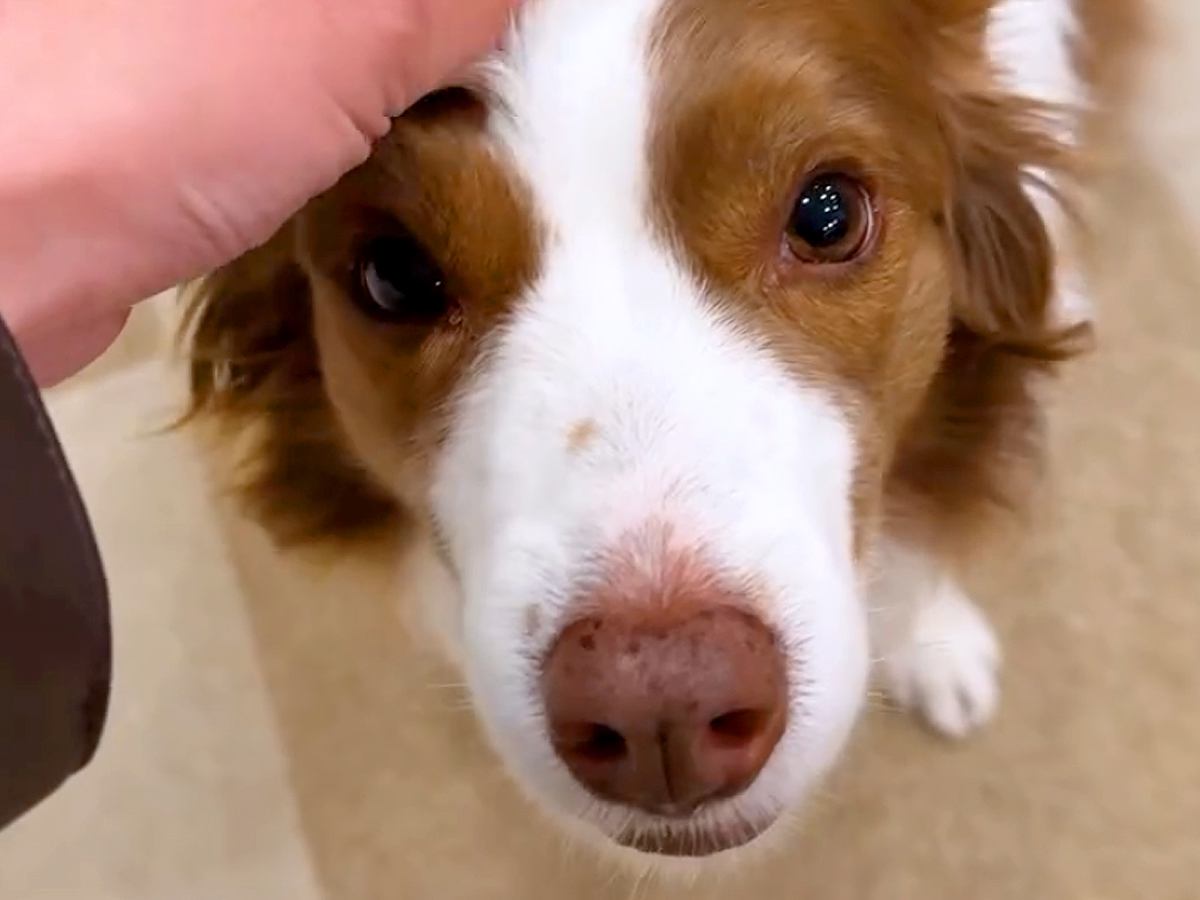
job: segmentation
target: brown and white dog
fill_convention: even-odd
[[[1060,251],[1066,219],[1056,205],[1076,121],[1067,107],[1089,100],[1076,63],[1078,11],[1062,0],[530,0],[501,50],[464,85],[432,95],[397,121],[370,161],[304,210],[272,241],[203,282],[190,312],[193,413],[240,435],[246,507],[284,544],[333,543],[350,555],[379,535],[404,529],[409,601],[420,603],[463,673],[480,720],[510,775],[551,815],[589,836],[646,853],[705,857],[753,842],[800,804],[839,756],[867,695],[872,658],[885,689],[945,735],[961,737],[986,722],[996,708],[999,649],[987,622],[961,589],[955,570],[992,510],[1022,502],[1040,458],[1037,379],[1072,354],[1087,331]]]

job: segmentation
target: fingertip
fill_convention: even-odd
[[[50,389],[78,374],[101,357],[118,340],[130,317],[130,310],[126,309],[107,313],[85,322],[75,322],[19,341],[28,366],[40,388]]]
[[[437,64],[447,64],[437,75],[437,80],[442,81],[453,74],[462,71],[484,54],[499,47],[517,9],[523,4],[525,0],[463,0],[463,2],[443,5],[436,15],[444,20],[439,26],[443,37],[434,43],[446,50]]]

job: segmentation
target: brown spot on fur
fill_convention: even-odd
[[[596,440],[599,434],[599,425],[592,419],[584,419],[575,423],[569,431],[567,437],[568,448],[574,454],[582,453]]]

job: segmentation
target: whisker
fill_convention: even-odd
[[[648,861],[642,865],[641,873],[635,878],[630,896],[630,900],[636,900],[641,893],[643,887],[647,887],[651,879],[653,868],[653,863]]]

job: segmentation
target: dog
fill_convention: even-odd
[[[1066,0],[529,0],[499,50],[459,84],[433,93],[400,117],[367,163],[308,205],[269,242],[197,284],[183,335],[190,358],[191,419],[213,422],[235,465],[243,508],[287,548],[324,546],[349,555],[383,536],[404,536],[407,603],[417,604],[465,679],[481,726],[512,779],[551,817],[600,846],[656,857],[706,858],[764,842],[822,781],[848,742],[873,680],[943,735],[960,739],[986,724],[997,706],[1000,651],[989,624],[962,587],[960,571],[1001,514],[1036,503],[1042,456],[1043,382],[1089,343],[1088,307],[1068,249],[1071,167],[1089,91],[1086,17]]]

